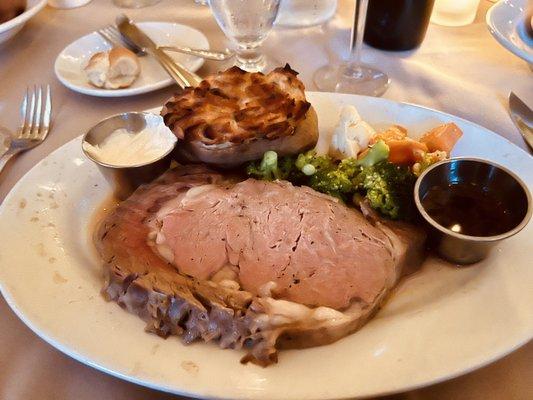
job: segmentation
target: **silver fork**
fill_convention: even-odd
[[[217,61],[224,61],[234,56],[234,53],[227,50],[225,51],[218,51],[198,49],[181,46],[158,46],[159,49],[167,51],[177,52]],[[110,25],[97,31],[98,33],[115,46],[125,46],[135,53],[139,56],[143,56],[147,54],[140,48],[123,37],[115,26]]]
[[[16,134],[12,139],[6,152],[0,158],[0,173],[9,160],[15,155],[19,153],[33,148],[42,143],[46,138],[49,132],[52,110],[51,93],[50,86],[46,84],[46,87],[36,86],[27,89],[20,107],[21,125]]]

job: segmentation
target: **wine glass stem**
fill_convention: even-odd
[[[263,56],[259,50],[259,46],[253,46],[255,47],[247,46],[238,46],[237,51],[236,57],[237,61],[237,65],[243,69],[250,72],[256,72],[262,69],[263,65]]]
[[[364,33],[366,20],[366,16],[368,7],[368,0],[356,0],[355,10],[354,15],[354,24],[352,29],[351,48],[351,58],[353,63],[359,65],[361,61],[361,53]]]
[[[252,63],[256,62],[261,58],[261,54],[254,48],[255,49],[242,49],[242,48],[237,50],[237,58],[239,62],[246,63]]]

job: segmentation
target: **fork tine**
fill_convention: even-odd
[[[30,106],[27,114],[26,115],[25,123],[24,128],[25,128],[23,132],[21,132],[21,136],[27,138],[31,133],[31,132],[33,125],[34,118],[35,104],[35,91],[28,88],[28,91],[31,93],[30,98]]]
[[[109,26],[106,28],[109,35],[122,46],[128,48],[133,51],[135,50],[125,38],[120,34],[116,28],[112,26]]]
[[[97,30],[97,33],[104,38],[104,40],[108,42],[112,47],[117,47],[118,45],[113,38],[110,37],[104,29],[101,29]]]
[[[45,104],[42,116],[41,131],[40,129],[38,139],[42,140],[46,139],[50,128],[50,124],[52,109],[51,92],[50,85],[46,85],[46,93]]]
[[[26,128],[27,120],[28,106],[29,96],[29,92],[28,88],[27,88],[20,107],[20,115],[21,119],[19,132],[18,133],[19,136],[22,136]]]
[[[120,32],[113,26],[109,26],[108,29],[110,33],[111,34],[116,38],[121,39],[119,40],[124,41],[124,39]]]
[[[111,25],[107,27],[109,34],[113,36],[117,40],[124,46],[136,53],[143,54],[144,52],[137,45],[133,43],[126,37],[121,34],[115,26]]]
[[[36,102],[34,113],[34,118],[31,131],[30,132],[30,138],[35,140],[38,136],[41,124],[42,114],[42,86],[35,86]]]

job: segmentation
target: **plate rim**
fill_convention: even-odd
[[[127,374],[122,373],[99,364],[88,358],[51,337],[50,334],[38,329],[35,325],[18,307],[10,291],[0,279],[0,292],[9,306],[21,321],[39,337],[53,347],[70,357],[97,370],[123,380],[163,392],[187,396],[193,398],[201,398],[226,399],[244,399],[248,397],[234,397],[215,396],[198,392],[191,392],[166,385],[157,384],[147,379],[138,378]],[[433,379],[383,391],[375,392],[361,396],[356,396],[356,398],[365,398],[377,396],[384,396],[414,390],[443,382],[469,373],[492,363],[506,356],[527,343],[533,339],[533,331],[521,340],[506,348],[488,357],[482,356],[483,360],[468,367]],[[405,102],[401,102],[389,99],[379,98],[379,100],[398,105],[405,105],[437,113],[440,116],[451,117],[464,123],[471,125],[487,134],[491,135],[507,142],[513,146],[514,150],[518,149],[528,155],[526,151],[499,134],[483,126],[460,117],[425,106]],[[2,217],[4,206],[2,205],[15,196],[18,188],[22,186],[27,175],[32,171],[37,168],[52,154],[60,151],[66,146],[80,140],[81,134],[63,144],[50,153],[25,173],[11,189],[0,205],[0,218]],[[310,93],[328,96],[333,95],[347,98],[376,99],[374,97],[326,92],[319,92],[307,91]],[[334,397],[338,399],[349,399],[355,397],[347,396],[345,397]],[[326,399],[323,397],[311,397],[308,399]],[[160,108],[159,107],[146,110],[152,112]],[[283,398],[274,396],[270,399]],[[282,397],[288,399],[293,397]]]
[[[152,92],[166,87],[171,85],[175,82],[171,77],[167,77],[151,85],[147,85],[139,87],[131,87],[113,90],[94,87],[89,87],[79,86],[71,82],[60,73],[59,68],[60,58],[68,48],[80,40],[93,35],[99,35],[95,30],[79,37],[68,44],[59,52],[54,61],[54,73],[59,82],[72,91],[86,95],[97,97],[108,98],[129,97]],[[201,31],[189,25],[176,22],[160,21],[140,21],[136,23],[141,27],[145,24],[170,25],[179,26],[196,31],[200,35],[207,45],[208,50],[210,47],[210,43],[206,35]],[[205,64],[205,59],[201,58],[197,58],[197,66],[191,69],[194,72],[200,69]]]

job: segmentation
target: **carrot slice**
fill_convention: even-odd
[[[422,160],[423,156],[428,150],[427,146],[423,143],[407,138],[400,140],[390,140],[385,143],[389,146],[389,162],[396,164],[411,165]]]
[[[391,125],[388,129],[384,131],[379,133],[373,138],[372,143],[382,140],[386,143],[390,140],[401,140],[407,137],[407,131],[404,127],[397,125]]]
[[[455,144],[463,134],[460,128],[454,123],[447,123],[434,128],[423,135],[420,141],[426,145],[430,152],[439,151],[445,151],[449,157],[449,155]]]

